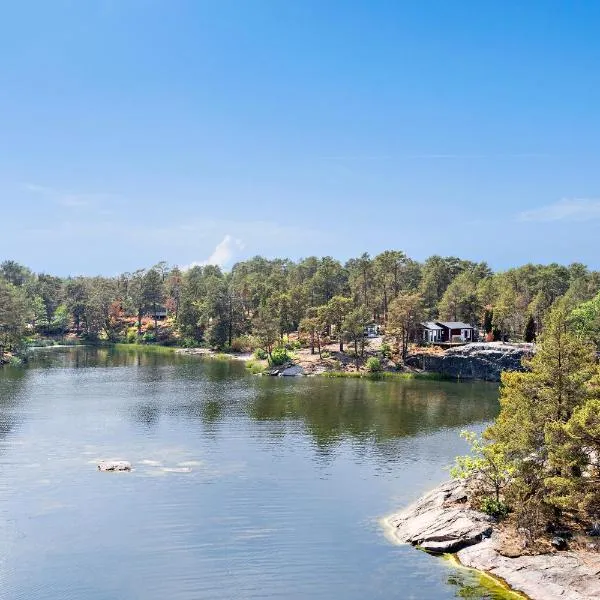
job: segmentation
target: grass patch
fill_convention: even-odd
[[[246,362],[246,367],[250,372],[250,373],[254,375],[263,373],[265,371],[266,367],[265,363],[254,360],[250,360]]]

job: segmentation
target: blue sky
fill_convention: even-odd
[[[529,262],[581,262],[600,269],[597,240],[600,229],[600,2],[498,2],[281,0],[166,0],[28,1],[2,3],[0,18],[0,255],[57,274],[111,274],[164,260],[181,265],[207,261],[228,265],[254,254],[295,258],[315,254],[346,258],[396,247],[419,259],[435,253],[488,261],[496,269]]]

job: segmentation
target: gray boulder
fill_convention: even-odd
[[[303,368],[299,365],[291,365],[279,373],[279,376],[290,377],[297,376],[301,376],[305,374]]]
[[[399,541],[412,544],[428,551],[438,553],[453,552],[465,547],[479,542],[492,533],[492,521],[487,515],[466,508],[466,491],[460,482],[452,481],[441,485],[401,512],[389,518],[388,522]]]

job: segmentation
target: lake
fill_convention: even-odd
[[[160,600],[251,599],[401,599],[500,598],[496,593],[480,586],[478,576],[409,547],[393,545],[386,538],[378,520],[448,477],[447,466],[466,448],[458,434],[463,427],[479,429],[498,413],[497,386],[491,384],[406,380],[369,381],[350,379],[260,377],[249,375],[241,362],[208,360],[169,354],[80,347],[37,351],[26,368],[0,368],[0,597],[13,599]],[[98,459],[129,459],[135,468],[131,473],[101,473],[95,468]]]

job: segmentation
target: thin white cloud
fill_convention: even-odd
[[[226,234],[221,242],[219,242],[209,257],[205,260],[199,261],[195,261],[186,266],[182,267],[182,270],[187,270],[195,266],[215,265],[221,267],[223,267],[229,263],[238,251],[244,248],[244,244],[241,240],[233,238],[230,234]]]
[[[521,212],[518,216],[518,221],[535,222],[576,221],[583,221],[595,219],[600,219],[600,199],[594,199],[583,198],[579,199],[564,199],[552,204],[537,208]]]

